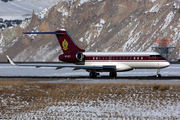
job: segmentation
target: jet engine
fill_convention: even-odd
[[[85,54],[84,56],[82,52],[78,52],[76,53],[69,53],[63,54],[59,56],[59,60],[62,61],[71,63],[82,62],[85,58]]]

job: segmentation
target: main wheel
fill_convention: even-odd
[[[96,72],[90,72],[89,75],[91,78],[96,77],[97,76]]]
[[[110,77],[117,77],[117,73],[115,72],[110,72]]]
[[[157,78],[161,77],[161,74],[157,74],[156,77],[159,77]]]

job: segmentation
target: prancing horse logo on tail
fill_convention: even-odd
[[[67,50],[68,48],[68,43],[65,38],[63,42],[62,41],[63,50]]]

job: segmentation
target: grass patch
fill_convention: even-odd
[[[153,90],[158,90],[160,86],[161,85],[154,84],[152,87]]]
[[[159,91],[162,91],[169,90],[170,86],[168,85],[162,85],[159,87]]]
[[[153,90],[166,91],[164,90],[169,90],[170,86],[171,85],[159,85],[156,84],[152,85],[152,87]]]

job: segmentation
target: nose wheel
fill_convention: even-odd
[[[157,69],[157,72],[156,77],[161,77],[160,70],[161,69]]]

